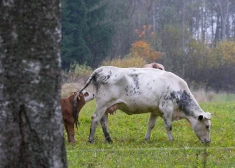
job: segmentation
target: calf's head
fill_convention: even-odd
[[[76,94],[76,92],[73,92],[71,96],[69,98],[70,101],[73,105],[74,101],[76,101],[78,105],[77,107],[83,106],[84,104],[94,99],[94,94],[92,94],[88,92],[85,90],[84,90],[78,94],[77,97],[78,98],[75,98]]]
[[[74,93],[70,100],[72,102],[73,106],[73,110],[74,122],[77,127],[79,123],[78,122],[78,114],[80,110],[85,104],[86,103],[91,100],[94,99],[94,94],[92,94],[88,92],[84,89],[84,90],[80,92],[80,91]]]
[[[195,133],[199,139],[202,143],[209,143],[211,141],[210,138],[210,130],[211,124],[210,120],[211,118],[211,114],[207,112],[206,113],[202,113],[195,119],[191,121],[192,127]]]
[[[79,94],[79,96],[84,96],[85,103],[89,102],[89,101],[94,99],[94,94],[92,94],[88,92],[85,90],[83,90],[82,93]]]

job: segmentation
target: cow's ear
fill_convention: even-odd
[[[77,100],[80,101],[80,96],[78,94]]]
[[[205,118],[209,120],[211,119],[211,113],[207,112],[206,111]]]
[[[202,121],[204,117],[202,116],[204,115],[199,115],[198,118],[199,121]]]

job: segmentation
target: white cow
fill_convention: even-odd
[[[92,119],[90,131],[90,135],[88,140],[90,143],[94,143],[94,137],[97,125],[100,121],[105,138],[108,142],[112,142],[107,127],[108,117],[108,113],[112,113],[118,109],[119,109],[129,115],[133,114],[150,113],[147,132],[144,139],[149,141],[151,132],[155,124],[157,117],[159,116],[163,118],[168,135],[168,139],[172,142],[173,138],[171,131],[172,129],[172,121],[184,118],[188,120],[200,141],[204,143],[210,142],[210,113],[205,112],[202,110],[190,91],[185,81],[171,72],[148,68],[120,68],[109,66],[104,66],[97,69],[92,73],[84,87],[80,91],[86,88],[91,82],[95,88],[96,110],[92,116]]]

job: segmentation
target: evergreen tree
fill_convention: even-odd
[[[109,49],[111,45],[112,35],[112,27],[106,16],[107,5],[108,5],[107,1],[99,0],[87,0],[86,3],[89,10],[87,16],[88,20],[87,22],[89,29],[88,33],[87,33],[85,38],[88,46],[91,52],[92,59],[88,63],[92,66],[94,67],[99,65],[107,55],[108,49]]]
[[[93,67],[98,65],[107,55],[108,49],[109,49],[112,37],[112,29],[109,23],[106,18],[106,12],[107,2],[100,0],[92,0],[94,1],[85,0],[87,1],[81,0],[76,1],[72,0],[63,0],[62,15],[62,32],[63,36],[62,41],[62,62],[63,68],[68,68],[71,63],[76,62],[80,64],[84,64],[85,63]]]
[[[82,63],[88,61],[90,57],[90,50],[88,47],[84,38],[85,34],[88,32],[87,17],[87,9],[84,0],[80,0],[76,1],[72,0],[63,0],[62,3],[62,67],[64,68],[68,68],[70,64],[74,62],[74,61]]]

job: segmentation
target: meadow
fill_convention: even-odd
[[[91,116],[95,109],[95,101],[88,102],[81,111],[79,119],[80,125],[75,131],[76,144],[72,145],[68,144],[66,134],[65,135],[68,165],[71,168],[85,167],[106,168],[119,168],[164,167],[186,168],[203,167],[217,168],[222,167],[235,168],[235,96],[231,94],[210,94],[210,101],[199,102],[203,110],[212,113],[211,140],[213,141],[209,144],[203,144],[199,141],[188,122],[185,120],[181,120],[173,123],[173,128],[172,133],[175,140],[169,143],[163,121],[161,118],[157,118],[157,122],[152,132],[150,140],[147,142],[143,139],[147,130],[147,125],[149,114],[127,115],[119,110],[113,115],[109,115],[109,130],[113,143],[111,144],[107,143],[104,139],[103,133],[100,124],[97,128],[95,136],[95,143],[91,144],[87,142],[90,128]]]

